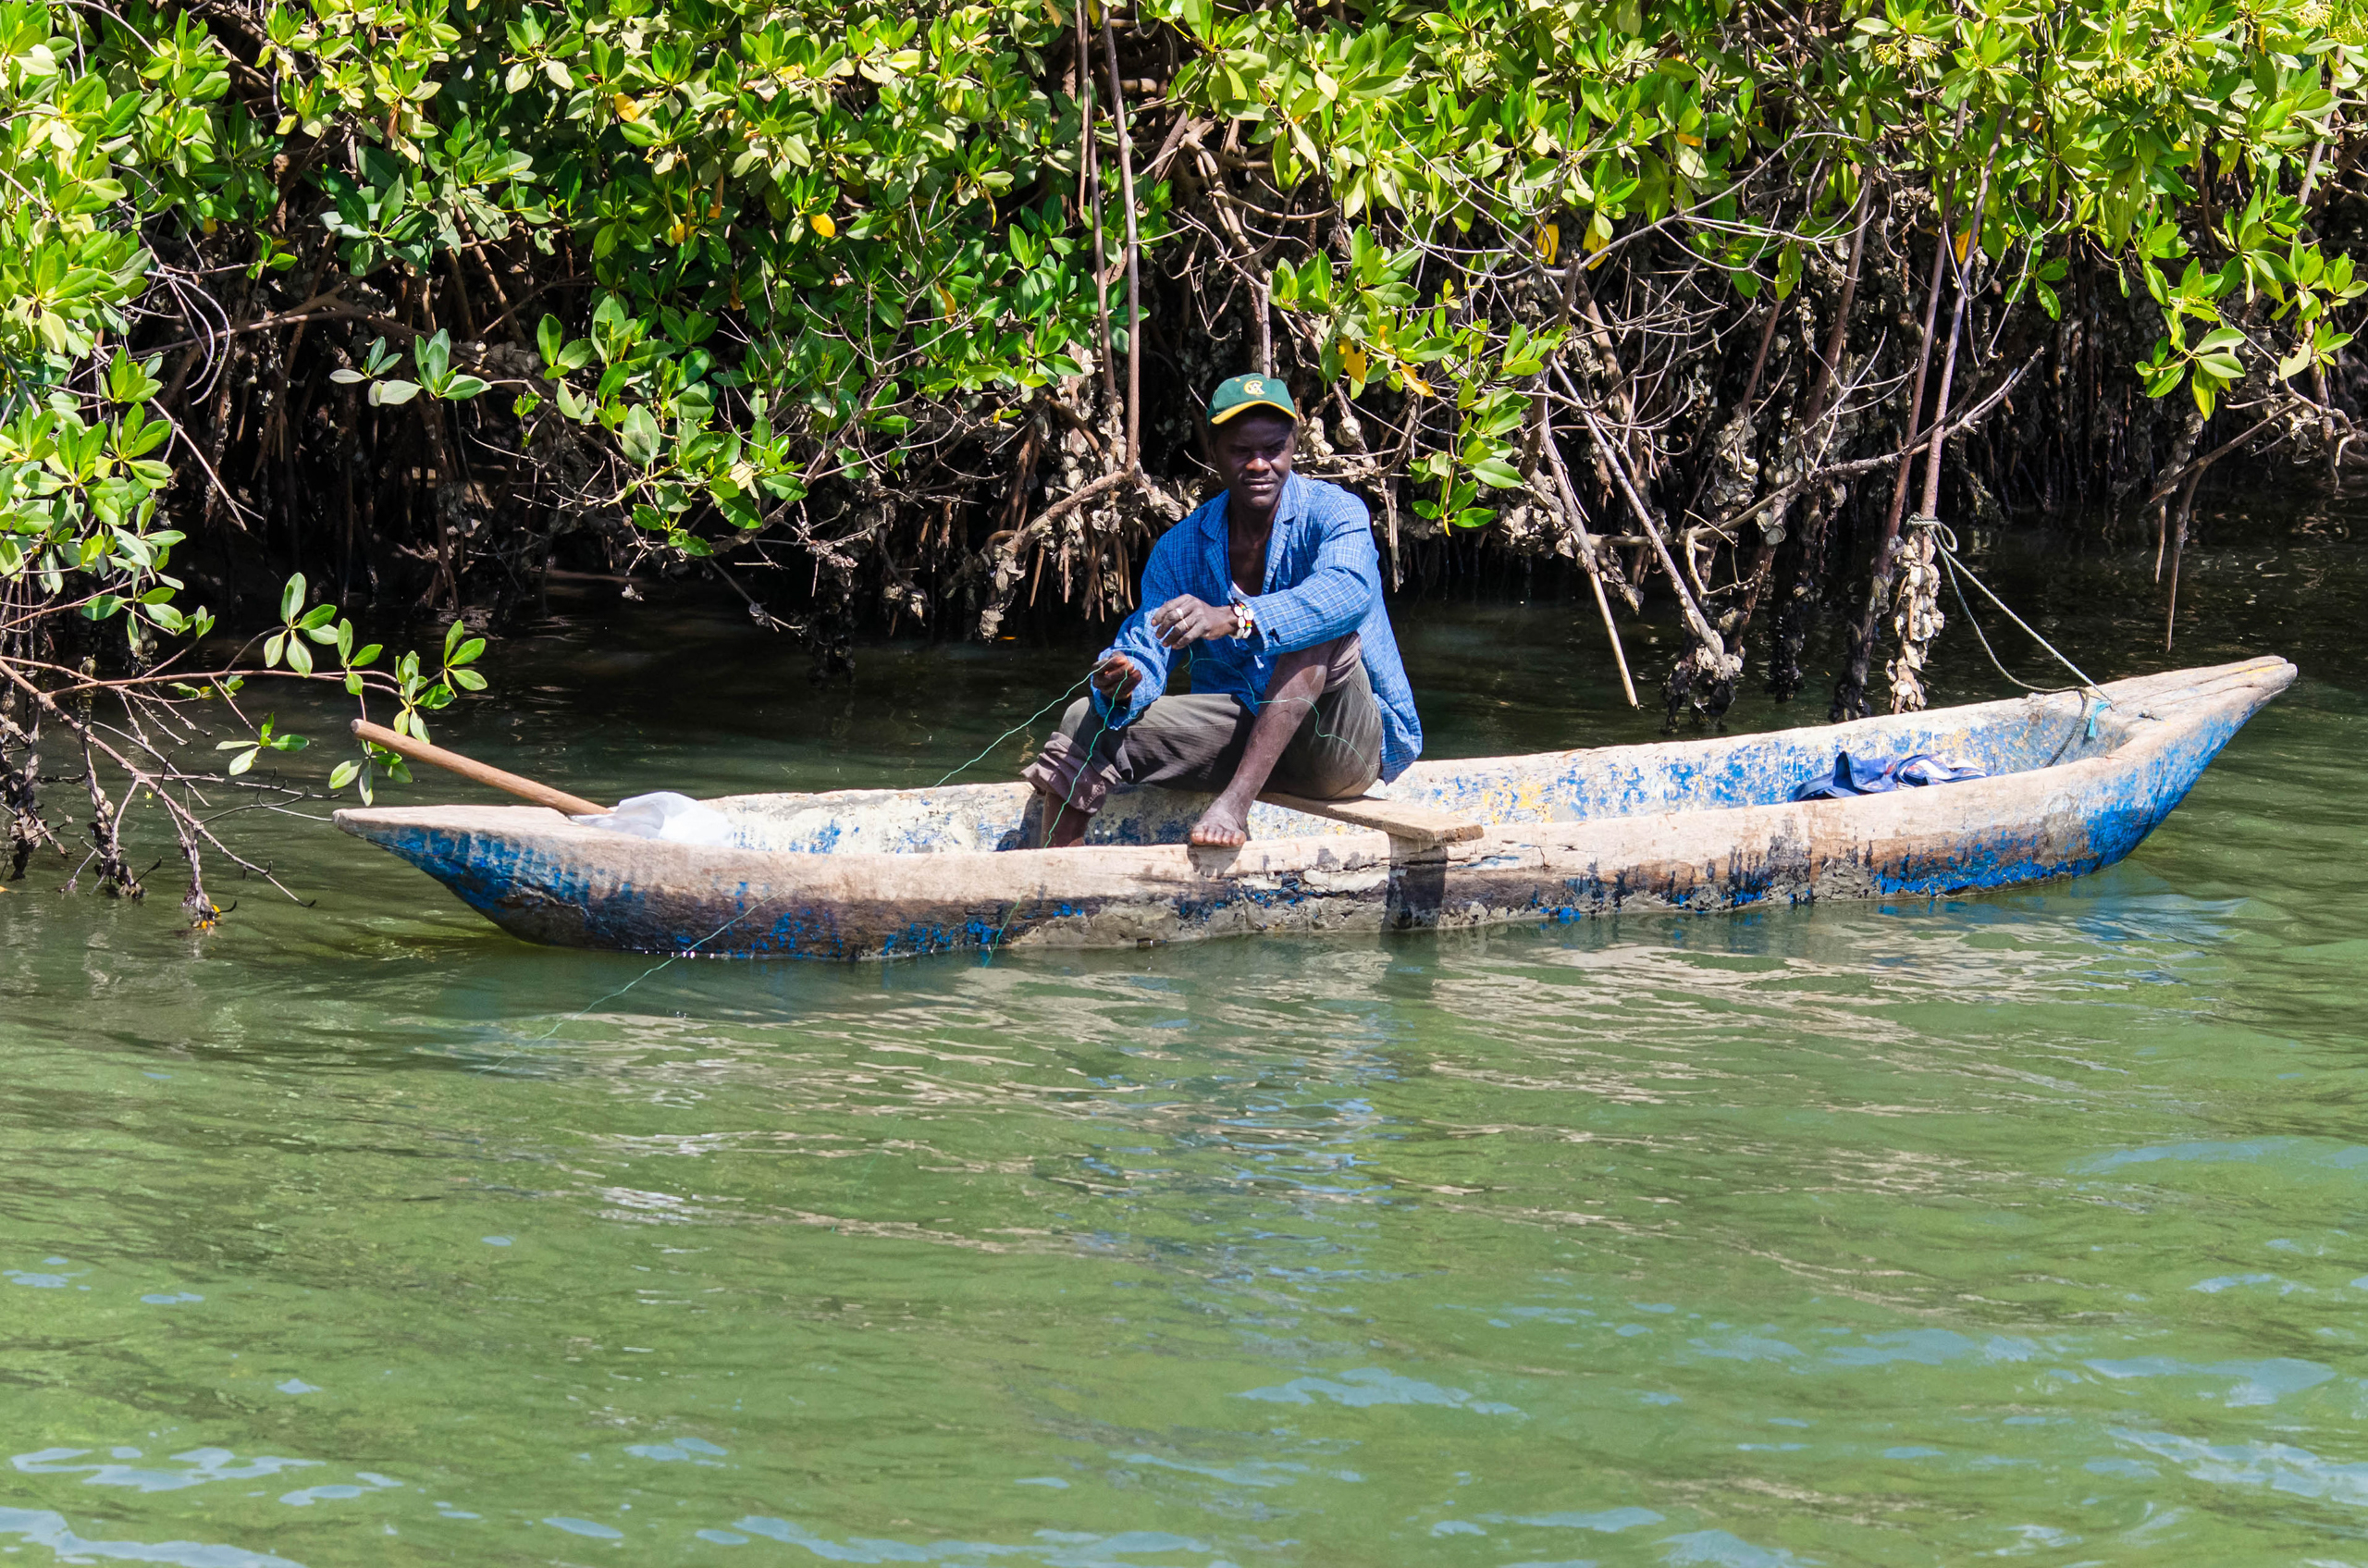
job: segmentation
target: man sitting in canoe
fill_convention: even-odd
[[[1190,833],[1193,845],[1228,846],[1245,844],[1248,809],[1265,788],[1321,799],[1350,798],[1401,772],[1421,751],[1421,730],[1381,594],[1378,561],[1366,506],[1344,488],[1291,473],[1299,415],[1282,380],[1247,375],[1223,382],[1208,403],[1208,456],[1227,488],[1160,537],[1144,566],[1140,608],[1100,658],[1089,687],[1023,774],[1044,796],[1049,846],[1076,845],[1112,788],[1155,784],[1217,795]],[[1190,695],[1163,696],[1178,649],[1189,660]]]

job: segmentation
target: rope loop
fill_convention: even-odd
[[[1906,519],[1906,526],[1931,531],[1941,550],[1952,553],[1959,548],[1958,541],[1954,533],[1942,520],[1934,515],[1917,515]]]
[[[2114,703],[2082,670],[2026,622],[1956,556],[1957,540],[1939,518],[1919,516],[1906,520],[1910,525],[1933,530],[1938,557],[1948,573],[1962,611],[1990,661],[2002,676],[2025,690],[2044,695],[2077,689],[2084,694],[2083,710],[2087,716],[2087,737],[2093,739],[2098,717]],[[1968,580],[2011,621],[2078,679],[2078,686],[2043,688],[2021,680],[2004,666],[1971,611],[1962,584]],[[2092,713],[2087,710],[2087,698],[2093,696],[2099,707]]]

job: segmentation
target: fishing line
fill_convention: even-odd
[[[667,957],[625,983],[553,1023],[548,1031],[522,1043],[489,1065],[492,1068],[502,1066],[531,1046],[551,1039],[562,1028],[623,995],[682,958],[697,956],[697,950],[740,922],[783,900],[778,897],[742,911],[688,946]],[[973,758],[944,775],[933,787],[940,787],[993,752],[995,748],[1071,698],[1092,677],[1090,673],[1046,705],[998,736]],[[1016,901],[996,932],[995,941],[998,945],[1018,907]],[[1067,809],[1084,776],[1080,768],[1062,809]],[[1109,723],[1105,715],[1087,750],[1089,754]]]
[[[623,985],[586,1005],[583,1008],[554,1022],[547,1031],[524,1042],[490,1065],[498,1068],[530,1046],[551,1039],[561,1029],[633,990],[647,980],[683,958],[696,956],[698,950],[734,926],[780,902],[786,895],[743,910],[686,947],[664,958]],[[979,761],[999,745],[1063,702],[1092,678],[1089,674],[1018,726],[1004,733],[980,754],[945,776],[947,780]],[[1076,791],[1082,784],[1084,770],[1080,768],[1061,808],[1065,810],[1073,802]],[[997,945],[1018,909],[1017,900],[995,932]],[[1109,723],[1105,714],[1086,749],[1088,757]],[[989,947],[989,962],[993,949]]]
[[[578,1021],[595,1009],[624,994],[648,979],[683,958],[696,956],[697,949],[739,922],[786,898],[786,894],[741,912],[687,947],[669,956],[620,987],[598,998],[574,1013],[560,1019],[542,1034],[525,1041],[490,1064],[491,1068],[502,1066],[530,1046],[549,1040],[570,1022]]]
[[[1101,739],[1112,727],[1110,714],[1097,710],[1095,730],[1079,753],[1080,760],[1059,807],[1046,811],[1045,829],[1047,838],[1060,816],[1071,808]],[[940,786],[991,755],[1002,744],[1065,703],[1093,679],[1092,672],[1024,720],[1001,735],[984,749],[937,781]],[[1354,750],[1354,742],[1348,736],[1332,731],[1322,722],[1320,697],[1282,699],[1304,704],[1316,722],[1315,736]],[[1017,918],[1020,901],[1015,899],[982,953],[981,967],[990,966],[1012,920]],[[1196,642],[1187,652],[1188,682],[1196,676],[1200,648]],[[1272,705],[1262,698],[1237,698],[1254,715]],[[1043,895],[1040,890],[1035,902],[1041,907]]]
[[[1088,674],[1035,712],[998,736],[978,754],[943,776],[933,787],[942,787],[953,778],[981,761],[1010,737],[1029,728],[1049,712],[1064,704],[1092,678],[1092,672]]]
[[[1108,714],[1097,713],[1099,722],[1094,734],[1083,750],[1070,786],[1061,804],[1060,812],[1066,812],[1073,802],[1078,789],[1081,786],[1094,750],[1103,735],[1110,727]],[[870,1159],[866,1161],[851,1196],[851,1201],[863,1193],[880,1160],[886,1154],[888,1140],[893,1136],[900,1112],[892,1112],[890,1120]],[[993,958],[1000,948],[1004,935],[1018,911],[1018,900],[1015,899],[996,929],[993,938],[983,948],[980,968],[992,967]],[[1068,696],[1092,678],[1090,674],[1036,714],[1027,722],[1031,723],[1054,706],[1067,699]],[[1059,812],[1047,812],[1045,830],[1048,840],[1053,826],[1058,820]],[[1021,728],[1027,727],[1023,724],[997,738],[996,746]],[[1043,895],[1040,890],[1037,899],[1038,907],[1042,905]],[[840,1227],[833,1226],[832,1234],[840,1234]],[[965,763],[965,768],[971,765],[980,759],[974,759],[971,763]],[[994,749],[992,745],[987,750]]]
[[[984,759],[1013,735],[1032,726],[1037,721],[1067,702],[1093,678],[1091,672],[1040,710],[998,736],[976,756],[945,774],[934,787],[941,787],[956,776]],[[1102,714],[1096,732],[1087,747],[1060,810],[1067,811],[1081,784],[1094,747],[1109,726],[1107,714]],[[892,1112],[891,1122],[860,1174],[853,1196],[859,1197],[866,1188],[894,1130],[896,1117]],[[1015,899],[982,952],[980,968],[990,967],[1019,904]],[[1056,813],[1047,816],[1045,830],[1048,839],[1053,823],[1058,820]],[[1041,907],[1042,895],[1040,891],[1037,901]]]
[[[1082,752],[1067,793],[1064,797],[1058,811],[1046,814],[1045,832],[1048,840],[1060,814],[1070,809],[1078,790],[1082,784],[1087,769],[1091,765],[1093,752],[1103,735],[1111,728],[1107,713],[1099,713],[1096,731]],[[981,967],[991,967],[993,954],[999,949],[1004,934],[1018,910],[1018,900],[1015,900],[996,930],[992,943],[987,945],[981,960]],[[1040,907],[1044,895],[1040,891],[1036,900]]]
[[[1323,724],[1320,706],[1321,697],[1329,695],[1328,691],[1314,698],[1290,698],[1277,700],[1284,702],[1296,702],[1304,704],[1309,710],[1311,717],[1317,721],[1314,732],[1315,738],[1333,741],[1354,751],[1354,743],[1349,736],[1330,730]],[[1254,714],[1276,704],[1265,699],[1245,700],[1245,704]],[[1307,721],[1302,721],[1303,728]]]
[[[1072,805],[1101,738],[1111,727],[1107,714],[1098,714],[1097,727],[1080,754],[1081,761],[1057,811],[1047,811],[1045,829],[1048,838],[1053,825]],[[993,955],[999,950],[1005,932],[1018,912],[1018,901],[1015,899],[982,956],[981,967],[991,967]],[[1317,733],[1321,738],[1331,738],[1345,746],[1353,747],[1347,737],[1331,734],[1319,724]],[[1288,698],[1308,704],[1312,713],[1320,712],[1314,698]],[[1255,711],[1266,704],[1245,702]],[[1043,895],[1040,891],[1036,901],[1041,907]]]
[[[1334,741],[1353,750],[1355,746],[1349,736],[1330,731],[1320,722],[1322,717],[1319,704],[1323,697],[1332,695],[1328,689],[1314,698],[1292,698],[1280,700],[1301,702],[1308,706],[1311,716],[1319,721],[1315,731],[1316,738]],[[1274,704],[1264,698],[1239,698],[1254,715]],[[1188,670],[1196,670],[1199,648],[1196,645],[1188,656]]]

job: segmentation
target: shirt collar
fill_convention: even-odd
[[[1202,510],[1204,559],[1225,599],[1229,599],[1236,596],[1230,571],[1228,521],[1230,489],[1223,491]],[[1307,505],[1310,483],[1295,472],[1288,477],[1277,501],[1273,533],[1279,537],[1289,537],[1287,530],[1299,521]],[[1270,541],[1267,559],[1270,571],[1276,557],[1276,542]],[[1254,595],[1266,592],[1264,581],[1251,589]]]

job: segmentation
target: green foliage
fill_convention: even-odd
[[[932,407],[1026,395],[1082,372],[1098,354],[1094,261],[1076,203],[1083,110],[1055,58],[1075,15],[1042,0],[981,0],[935,10],[746,0],[310,0],[273,5],[261,19],[268,94],[233,93],[229,53],[187,16],[134,11],[117,24],[54,2],[0,6],[10,101],[40,115],[13,120],[1,347],[15,376],[11,417],[128,327],[152,264],[135,231],[143,217],[253,230],[255,271],[294,267],[308,245],[265,221],[285,194],[272,159],[299,156],[344,276],[426,273],[469,246],[522,236],[545,253],[577,246],[591,268],[583,337],[539,317],[540,381],[513,389],[514,414],[597,432],[622,459],[620,504],[651,536],[694,554],[759,526],[820,483],[894,473]],[[2305,164],[2360,87],[2356,21],[2316,0],[2104,0],[2057,8],[2008,0],[1965,7],[1853,0],[1830,42],[1747,25],[1712,0],[1575,6],[1560,0],[1371,0],[1350,23],[1209,0],[1144,0],[1133,27],[1185,50],[1163,106],[1234,127],[1277,188],[1321,190],[1358,228],[1344,266],[1314,245],[1275,267],[1276,303],[1308,315],[1326,375],[1454,407],[1419,444],[1432,516],[1471,523],[1513,466],[1503,398],[1527,379],[1510,331],[1552,355],[1568,324],[1504,310],[1500,290],[1572,244],[1594,265],[1638,234],[1674,236],[1746,297],[1796,288],[1807,251],[1838,234],[1866,179],[1933,189],[1962,219],[1986,167],[1992,178],[1979,249],[2052,315],[2066,255],[2082,244],[2115,261],[2164,304],[2166,333],[2140,371],[2156,396],[2190,384],[2203,405],[2252,369],[2323,367],[2346,338],[2320,316],[2361,291],[2307,234],[2299,197]],[[441,332],[336,375],[367,382],[371,406],[474,399],[492,389]],[[1139,191],[1146,247],[1170,241],[1168,183]],[[1769,163],[1807,158],[1794,211],[1770,207]],[[24,429],[10,456],[75,451],[76,431]],[[117,475],[106,505],[135,517],[155,484]]]
[[[528,236],[540,247],[582,242],[597,286],[582,339],[545,315],[536,337],[548,378],[513,405],[527,419],[562,419],[606,434],[628,465],[624,499],[635,521],[680,549],[708,549],[685,525],[697,516],[746,530],[822,478],[894,463],[916,402],[1076,375],[1094,315],[1093,293],[1056,201],[1018,206],[1011,193],[1075,174],[1079,123],[1075,104],[1039,84],[1044,47],[1063,35],[1059,18],[1039,4],[968,5],[923,20],[883,6],[786,7],[599,0],[590,5],[279,5],[267,19],[286,133],[319,137],[346,123],[369,128],[354,170],[324,175],[344,270],[358,277],[394,261],[420,268],[475,237]],[[423,348],[418,383],[438,397],[467,398],[482,385],[440,389]],[[721,352],[714,334],[727,315],[735,322],[736,352]],[[379,381],[373,398],[397,401],[404,383]]]
[[[166,356],[128,352],[156,265],[139,227],[153,220],[214,229],[223,222],[256,226],[278,198],[267,167],[279,147],[228,93],[230,59],[194,20],[136,9],[121,19],[94,17],[65,5],[0,4],[0,93],[8,112],[0,216],[11,240],[0,253],[0,602],[14,605],[25,626],[47,612],[118,624],[133,667],[146,670],[160,656],[159,638],[198,643],[215,629],[210,611],[184,605],[171,557],[187,534],[160,523],[161,505],[175,484],[206,484],[202,459],[185,441],[175,463],[176,420],[162,406]],[[328,604],[308,604],[301,573],[285,585],[278,629],[263,641],[263,670],[339,680],[360,697],[379,647],[355,648],[353,627]],[[487,384],[448,367],[449,341],[441,333],[417,346],[418,382],[372,381],[372,401],[399,402],[423,387],[437,398],[474,398]],[[381,680],[403,724],[451,699],[450,682],[481,690],[484,677],[456,666],[449,644],[445,679],[430,684]],[[234,698],[245,677],[226,671],[196,683],[154,673],[122,684],[130,699]],[[232,777],[248,772],[262,752],[290,753],[307,743],[265,718],[251,738],[223,742]],[[292,265],[294,252],[258,234],[254,275]],[[338,674],[317,670],[314,647],[336,648]],[[392,362],[380,344],[367,369],[374,376]],[[472,663],[484,646],[475,641],[457,665]]]
[[[576,502],[630,518],[650,543],[697,557],[764,531],[818,487],[888,485],[956,426],[977,431],[1085,382],[1125,340],[1119,175],[1111,105],[1081,103],[1070,48],[1078,18],[1054,0],[974,0],[927,10],[867,0],[280,0],[252,32],[213,36],[189,12],[0,3],[6,245],[0,248],[0,572],[121,625],[134,652],[208,630],[205,610],[179,606],[162,500],[216,487],[157,401],[177,372],[142,342],[142,316],[198,280],[162,265],[142,235],[235,237],[246,279],[326,300],[419,290],[495,243],[568,261],[531,302],[532,375],[498,373],[481,346],[356,306],[376,338],[330,377],[365,390],[367,407],[435,421],[497,390],[529,453],[571,441],[607,455],[606,488]],[[1404,419],[1418,514],[1448,526],[1483,526],[1528,483],[1547,364],[1568,354],[1587,282],[1629,246],[1677,247],[1721,304],[1798,290],[1814,257],[1838,249],[1862,195],[1929,197],[1964,263],[1999,279],[2008,303],[2058,315],[2069,264],[2102,260],[2160,305],[2164,333],[2138,370],[2154,397],[2186,387],[2207,414],[2234,389],[2323,370],[2350,343],[2348,311],[2368,286],[2312,234],[2305,197],[2361,94],[2358,19],[2316,0],[1848,1],[1830,34],[1755,20],[1720,0],[1366,0],[1348,13],[1190,0],[1143,0],[1125,32],[1130,52],[1180,62],[1134,110],[1189,151],[1137,182],[1134,222],[1152,264],[1223,222],[1178,209],[1178,167],[1219,174],[1204,130],[1283,199],[1345,226],[1337,247],[1314,219],[1265,248],[1236,245],[1341,400]],[[355,684],[345,622],[301,603],[264,645],[265,667],[320,676],[312,648],[339,646],[339,678]],[[410,725],[477,679],[466,660],[432,677],[408,658],[387,675]],[[1107,237],[1097,247],[1082,164],[1090,142]]]
[[[1284,8],[1219,9],[1204,0],[1165,0],[1155,13],[1190,33],[1202,53],[1175,86],[1197,108],[1243,122],[1284,184],[1318,180],[1349,214],[1384,220],[1409,242],[1390,255],[1390,277],[1402,278],[1445,228],[1479,237],[1481,254],[1456,256],[1467,275],[1523,263],[1523,236],[1547,250],[1567,227],[1596,263],[1618,236],[1672,227],[1747,298],[1768,282],[1782,299],[1799,279],[1803,244],[1755,213],[1746,181],[1807,133],[1825,174],[1794,233],[1832,237],[1868,177],[1936,189],[1962,226],[1986,167],[1992,175],[1980,242],[2053,317],[2067,253],[2083,245],[2135,272],[2165,308],[2166,337],[2141,370],[2155,397],[2190,381],[2202,406],[2249,371],[2275,363],[2281,377],[2326,362],[2349,336],[2316,328],[2320,312],[2358,299],[2348,259],[2328,257],[2307,233],[2300,190],[2361,86],[2360,27],[2350,17],[2333,31],[2324,0],[2243,6],[2190,0],[2103,0],[2080,6],[1851,4],[1841,46],[1802,50],[1796,38],[1737,26],[1724,5],[1572,6],[1548,0],[1458,0],[1368,6],[1362,26],[1305,29]],[[1398,386],[1416,358],[1351,327],[1341,335],[1356,352],[1325,363],[1362,390],[1363,358],[1379,347]],[[2277,351],[2257,323],[2226,338],[2225,300],[2264,301],[2293,328],[2290,352]],[[1276,299],[1348,314],[1304,271],[1276,279]],[[1460,454],[1442,448],[1424,460],[1452,513]],[[2171,286],[2161,267],[2202,248],[2216,261]],[[1376,275],[1356,299],[1359,327],[1383,317]],[[2188,344],[2179,319],[2207,321],[2207,337]]]

